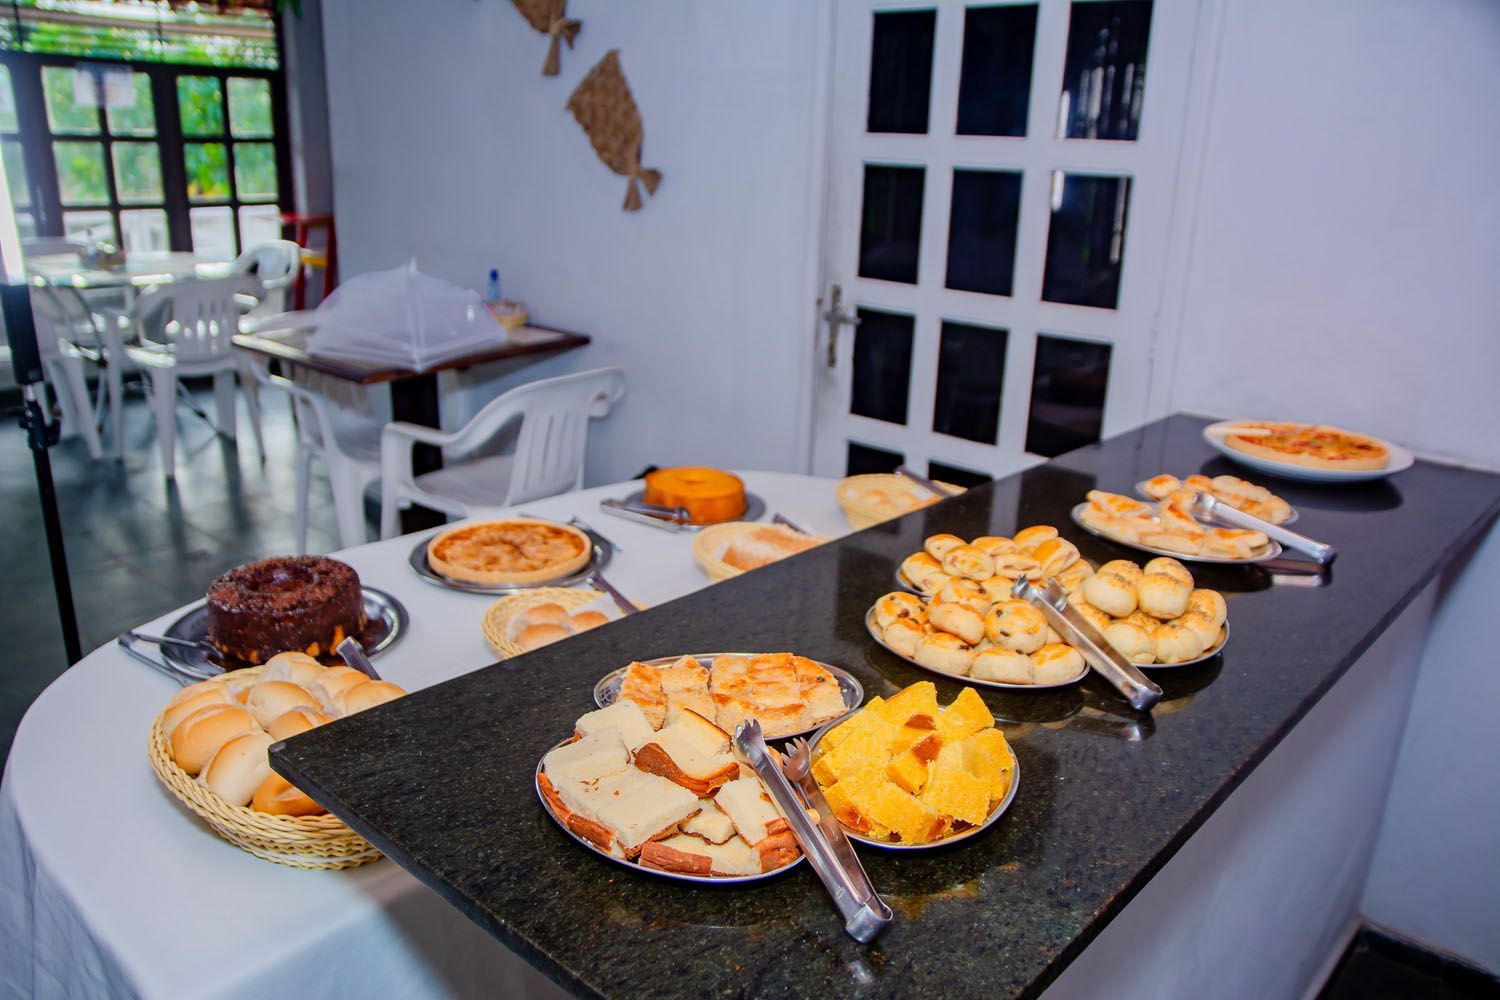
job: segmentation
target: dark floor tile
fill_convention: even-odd
[[[1500,980],[1481,969],[1373,927],[1364,927],[1359,931],[1319,996],[1319,1000],[1495,1000],[1500,997]]]

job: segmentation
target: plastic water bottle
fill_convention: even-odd
[[[489,272],[486,293],[486,300],[492,303],[500,301],[500,278],[498,269],[491,269]]]

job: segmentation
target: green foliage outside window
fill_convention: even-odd
[[[63,204],[71,206],[107,205],[109,201],[103,146],[97,142],[81,142],[59,141],[53,143],[60,197]]]
[[[272,111],[269,81],[262,79],[231,77],[228,81],[229,115],[232,134],[238,138],[270,138],[273,134]]]
[[[155,136],[156,126],[150,78],[146,73],[132,73],[131,84],[134,94],[134,105],[130,107],[108,107],[106,112],[109,130],[115,136]]]
[[[186,143],[184,147],[185,167],[188,179],[188,195],[191,202],[228,200],[230,193],[226,149],[223,143]]]
[[[182,76],[177,78],[177,87],[182,131],[185,136],[218,136],[224,132],[224,118],[219,79],[215,77],[197,76]]]
[[[95,135],[100,133],[98,109],[94,104],[78,104],[75,99],[75,74],[71,68],[49,66],[42,69],[42,83],[48,120],[52,132]]]

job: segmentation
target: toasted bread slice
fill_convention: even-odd
[[[749,670],[750,677],[758,694],[762,687],[780,684],[796,688],[796,671],[793,654],[787,653],[768,653],[753,657],[750,663]]]
[[[712,860],[706,849],[709,845],[699,838],[682,833],[665,839],[646,843],[641,849],[639,862],[642,866],[670,872],[703,876],[712,875]]]
[[[575,725],[575,731],[581,738],[612,729],[619,735],[625,747],[633,753],[644,743],[654,736],[654,730],[638,703],[627,700],[618,700],[608,707],[587,713],[579,718]]]
[[[716,705],[706,687],[695,689],[683,689],[667,692],[666,724],[670,725],[677,714],[684,710],[689,710],[706,719],[714,720],[716,716]]]
[[[667,699],[662,687],[661,668],[633,661],[627,668],[621,684],[618,699],[634,702],[640,707],[653,728],[660,728],[665,722]]]
[[[844,713],[847,709],[837,678],[820,665],[803,657],[796,657],[794,661],[802,700],[802,715],[798,725],[799,730],[812,729]]]
[[[690,656],[682,656],[675,663],[660,669],[660,683],[663,690],[670,696],[673,692],[687,690],[707,690],[710,672]]]
[[[742,722],[755,717],[755,706],[747,700],[729,694],[715,693],[713,697],[715,704],[714,720],[719,728],[728,733],[733,733],[736,727]]]
[[[759,861],[759,871],[770,872],[793,862],[801,852],[794,835],[784,821],[780,820],[784,827],[774,832],[753,846]]]
[[[740,768],[732,753],[728,734],[707,719],[688,709],[683,709],[649,741],[636,752],[635,763],[638,768],[662,776],[701,796],[706,796],[715,788],[736,778]]]
[[[611,831],[596,821],[589,819],[571,811],[563,802],[556,789],[545,773],[538,776],[538,783],[544,798],[553,811],[569,830],[593,843],[602,849],[618,857],[625,857],[625,853]]]

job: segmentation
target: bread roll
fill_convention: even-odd
[[[1046,630],[1044,645],[1062,643],[1064,638],[1054,628],[1049,625]]]
[[[940,563],[949,551],[959,546],[966,544],[963,539],[955,535],[946,533],[940,533],[927,537],[924,542],[924,551]]]
[[[566,627],[559,625],[542,623],[527,626],[516,636],[515,643],[525,651],[531,651],[568,637],[572,634]]]
[[[1126,580],[1133,586],[1138,583],[1144,574],[1140,566],[1128,559],[1116,559],[1108,562],[1098,567],[1097,573],[1113,572]]]
[[[1157,661],[1164,664],[1179,663],[1196,658],[1201,655],[1205,647],[1203,642],[1196,632],[1176,621],[1160,624],[1152,634]]]
[[[884,629],[897,619],[910,618],[921,620],[925,617],[925,604],[919,597],[903,591],[889,593],[876,602],[874,616],[875,623],[879,628]]]
[[[309,690],[314,695],[323,711],[331,713],[336,711],[337,699],[349,688],[369,679],[364,673],[348,666],[334,666],[326,669]]]
[[[187,717],[174,730],[169,741],[174,761],[191,776],[197,776],[225,743],[234,738],[257,730],[257,724],[249,711],[240,705],[209,705]]]
[[[993,559],[978,548],[968,545],[960,545],[949,550],[944,556],[942,561],[944,573],[965,578],[974,581],[979,581],[994,575],[995,568]]]
[[[169,737],[181,722],[201,709],[213,705],[233,705],[237,704],[226,684],[214,682],[203,682],[183,689],[169,704],[162,714],[162,725],[164,734]]]
[[[271,722],[266,728],[267,732],[276,741],[284,740],[330,722],[332,718],[318,710],[306,708],[294,708]]]
[[[391,682],[370,680],[362,684],[356,685],[345,692],[340,699],[340,716],[348,716],[404,696],[406,691]]]
[[[245,806],[250,804],[256,791],[271,772],[266,749],[274,742],[268,733],[258,730],[237,736],[222,745],[200,776],[200,783],[233,805]]]
[[[259,678],[260,682],[273,681],[288,681],[307,689],[322,673],[325,668],[321,663],[304,652],[291,651],[277,654],[269,659],[262,669]]]
[[[959,603],[972,608],[982,616],[993,602],[983,591],[979,583],[969,579],[959,577],[951,580],[935,595],[934,602],[950,602]]]
[[[1172,622],[1194,632],[1200,640],[1205,651],[1215,645],[1220,633],[1220,626],[1208,615],[1198,611],[1188,610],[1185,614]]]
[[[1082,593],[1089,604],[1114,617],[1122,618],[1133,612],[1137,606],[1137,596],[1136,589],[1127,578],[1113,571],[1101,571],[1092,576],[1083,584]]]
[[[1013,579],[1021,577],[1036,578],[1039,574],[1039,564],[1037,560],[1028,555],[1016,553],[996,557],[993,561],[995,574],[1011,577]]]
[[[984,617],[968,605],[955,602],[935,603],[928,608],[927,618],[929,623],[933,628],[956,636],[969,645],[977,644],[985,635],[986,627]]]
[[[1079,613],[1098,629],[1101,633],[1114,623],[1114,619],[1102,610],[1083,600],[1084,601],[1073,602]]]
[[[246,704],[259,725],[264,726],[294,708],[303,707],[314,709],[320,707],[317,699],[307,690],[289,681],[264,681],[251,688]]]
[[[1035,677],[1031,657],[1024,653],[1000,647],[992,647],[976,653],[971,665],[970,676],[976,679],[1015,684],[1032,684]]]
[[[901,572],[912,585],[925,592],[932,592],[935,588],[929,587],[928,582],[933,576],[942,574],[941,562],[925,551],[908,556],[901,564]]]
[[[959,676],[967,676],[976,652],[959,637],[945,632],[932,632],[918,639],[913,656],[916,662],[928,668]]]
[[[534,606],[522,614],[521,618],[528,625],[542,624],[565,625],[569,619],[569,615],[566,609],[555,603],[545,603]]]
[[[1085,669],[1086,664],[1082,654],[1072,647],[1064,644],[1053,644],[1044,646],[1032,655],[1034,683],[1041,684],[1053,684],[1065,682],[1081,676]]]
[[[1194,585],[1192,576],[1185,565],[1177,559],[1169,557],[1157,557],[1147,562],[1143,569],[1143,574],[1161,573],[1178,580],[1191,589]]]
[[[1022,552],[1029,554],[1044,542],[1058,537],[1059,533],[1055,527],[1048,525],[1035,525],[1023,529],[1017,532],[1014,538],[1015,543]]]
[[[586,631],[608,623],[609,619],[605,614],[599,611],[586,611],[572,615],[568,622],[574,633]]]
[[[1184,613],[1191,590],[1190,585],[1162,572],[1150,572],[1145,574],[1136,589],[1139,607],[1147,613],[1160,620],[1176,619]]]
[[[1186,608],[1187,612],[1199,612],[1208,616],[1215,623],[1215,635],[1218,627],[1223,625],[1227,618],[1227,605],[1222,595],[1217,591],[1202,589],[1196,589],[1190,592]]]
[[[1080,559],[1079,550],[1070,541],[1060,538],[1053,538],[1042,542],[1032,551],[1032,556],[1039,564],[1039,568],[1043,577],[1054,577]]]
[[[1153,631],[1160,624],[1159,620],[1148,614],[1144,611],[1137,608],[1137,610],[1122,620],[1137,625],[1149,633]]]
[[[323,814],[325,809],[303,793],[284,778],[273,772],[266,777],[255,791],[250,804],[253,810],[274,815],[305,816]]]
[[[1149,664],[1155,660],[1155,647],[1150,633],[1138,625],[1123,620],[1112,623],[1103,633],[1105,638],[1112,646],[1134,664]]]
[[[905,657],[913,658],[917,642],[927,631],[922,624],[911,618],[894,620],[882,633],[886,643],[892,650]]]
[[[985,634],[995,645],[1012,651],[1029,654],[1041,648],[1045,643],[1047,627],[1046,620],[1040,611],[1025,601],[1017,599],[1010,599],[994,606],[985,619]]]
[[[1095,572],[1086,560],[1080,558],[1055,576],[1065,591],[1070,592],[1080,589]]]
[[[1014,540],[1001,536],[982,536],[973,540],[971,544],[993,558],[1003,555],[1012,554],[1018,552],[1018,546]]]
[[[992,603],[997,603],[1011,598],[1014,585],[1014,578],[999,574],[980,582],[980,587],[985,597]]]

